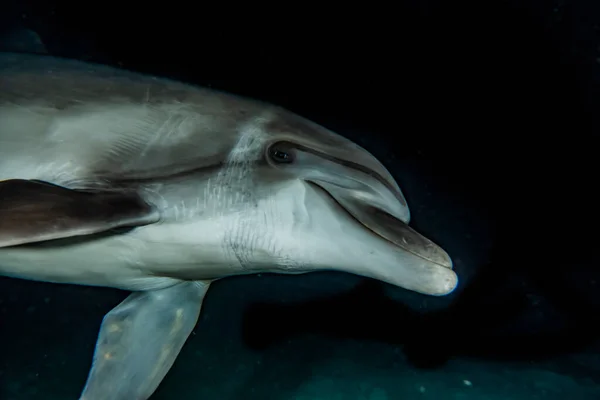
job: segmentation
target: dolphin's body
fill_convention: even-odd
[[[232,275],[266,272],[299,273],[321,270],[344,271],[376,279],[424,294],[445,295],[453,290],[457,282],[450,258],[443,250],[408,227],[409,210],[401,190],[387,170],[366,150],[321,126],[276,106],[184,84],[104,66],[45,56],[5,53],[0,56],[0,275],[41,281],[112,287],[135,292],[106,315],[101,327],[92,366],[81,400],[142,400],[150,397],[172,365],[197,320],[206,291],[213,280]]]

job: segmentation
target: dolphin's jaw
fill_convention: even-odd
[[[295,273],[322,270],[342,271],[376,279],[410,290],[430,295],[444,295],[453,291],[457,284],[457,277],[452,269],[432,263],[406,251],[372,232],[354,218],[321,189],[313,185],[302,182],[290,194],[290,200],[295,199],[297,209],[291,230],[285,238],[285,242],[280,241],[288,257],[295,260],[295,265],[278,268],[283,272]]]

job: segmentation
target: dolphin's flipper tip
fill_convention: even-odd
[[[108,399],[113,400],[144,400],[150,397],[170,369],[197,321],[204,296],[210,284],[206,282],[183,282],[164,289],[145,292],[135,292],[106,315],[102,323],[93,359],[93,364],[80,400]]]

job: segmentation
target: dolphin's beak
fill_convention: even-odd
[[[346,211],[366,228],[381,238],[390,242],[400,250],[416,257],[414,265],[420,266],[414,273],[419,274],[419,270],[434,271],[447,281],[439,283],[440,290],[432,290],[432,294],[444,295],[452,291],[456,285],[448,283],[458,281],[452,269],[453,265],[451,258],[442,248],[408,226],[410,215],[407,203],[400,189],[391,175],[379,161],[364,149],[350,142],[343,148],[327,148],[326,153],[313,148],[295,145],[295,168],[301,168],[304,179],[322,188]]]

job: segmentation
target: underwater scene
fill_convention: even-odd
[[[96,5],[55,1],[17,0],[0,4],[0,400],[407,400],[600,400],[600,257],[598,253],[597,148],[600,101],[600,3],[582,1],[401,1],[388,9],[346,6],[332,10],[292,4],[248,12],[228,4],[167,4],[157,7],[130,2]]]

